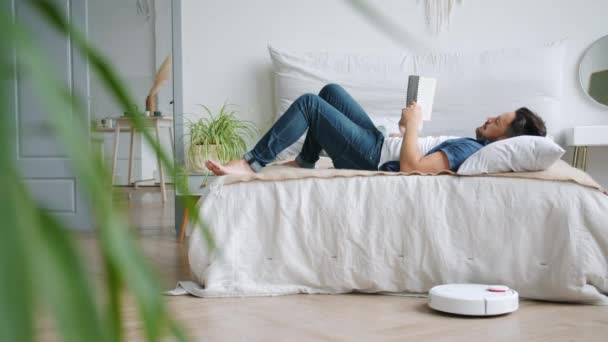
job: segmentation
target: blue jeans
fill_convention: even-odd
[[[252,150],[246,153],[244,157],[256,172],[260,171],[265,165],[273,161],[280,152],[298,140],[304,133],[308,129],[302,150],[296,158],[296,163],[300,166],[306,168],[313,168],[319,157],[321,150],[325,150],[332,160],[335,168],[342,169],[377,170],[384,138],[382,132],[377,129],[360,105],[340,86],[336,84],[328,84],[321,89],[319,95],[311,94],[305,94],[296,99],[287,110],[261,139]]]

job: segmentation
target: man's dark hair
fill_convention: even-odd
[[[510,126],[508,133],[509,137],[514,137],[523,135],[542,136],[546,136],[546,129],[545,124],[541,117],[525,107],[521,107],[515,111],[515,117]]]

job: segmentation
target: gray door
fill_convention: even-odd
[[[92,225],[88,208],[81,188],[81,184],[70,169],[70,162],[60,144],[54,137],[47,120],[53,120],[53,113],[48,111],[33,91],[32,86],[26,74],[16,65],[15,69],[10,108],[10,115],[16,131],[15,157],[22,176],[38,202],[65,222],[78,229],[89,229]],[[55,75],[66,84],[73,94],[78,94],[84,103],[88,103],[89,87],[88,67],[72,45],[69,38],[62,35],[46,24],[45,20],[32,10],[26,0],[9,0],[13,15],[33,33],[37,43],[47,55],[49,61],[55,71]],[[54,0],[71,22],[86,33],[87,0]],[[14,55],[18,62],[21,51],[17,50]],[[86,107],[87,116],[90,116]],[[82,129],[88,130],[87,126]]]

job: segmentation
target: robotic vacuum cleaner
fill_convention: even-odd
[[[473,316],[490,316],[506,314],[517,310],[519,301],[518,293],[506,286],[502,285],[462,284],[446,284],[433,287],[429,292],[428,299],[428,305],[433,309],[444,312],[453,314]]]

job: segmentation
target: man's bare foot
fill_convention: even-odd
[[[284,163],[280,163],[279,165],[293,167],[300,168],[300,165],[294,160],[290,161]]]
[[[222,164],[212,160],[207,160],[205,163],[206,167],[216,175],[220,176],[223,175],[236,175],[251,174],[255,173],[251,166],[243,159],[238,160],[234,160],[222,165]]]

